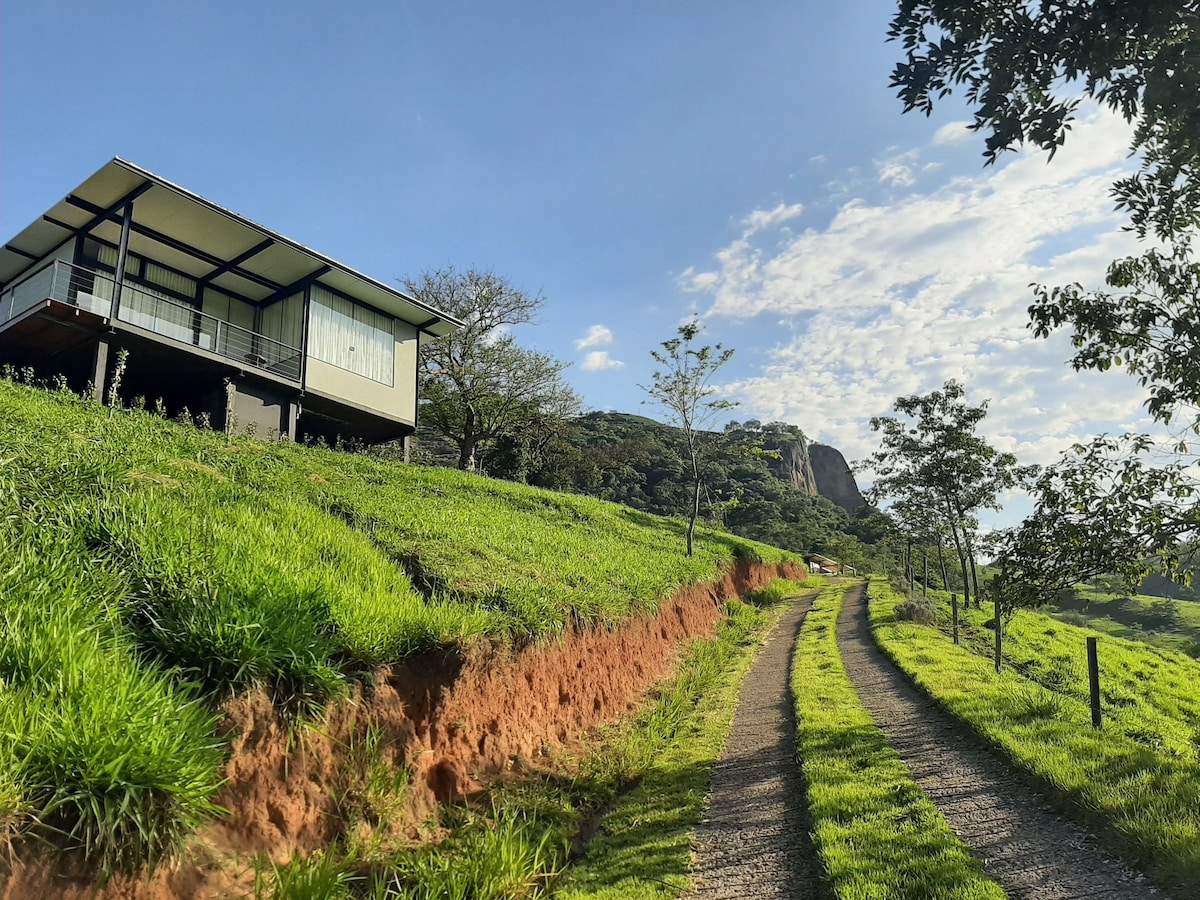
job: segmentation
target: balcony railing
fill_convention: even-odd
[[[113,314],[115,280],[109,275],[57,260],[0,294],[0,324],[7,321],[47,299],[69,304],[107,318],[121,321],[169,339],[215,353],[245,366],[252,366],[295,381],[300,379],[301,350],[205,313],[146,288],[126,281],[122,285],[115,318]]]

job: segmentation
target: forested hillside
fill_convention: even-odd
[[[712,433],[705,449],[702,515],[731,532],[801,553],[820,552],[854,563],[884,553],[885,522],[866,504],[838,450],[809,442],[797,425],[751,422],[729,424],[724,431]],[[686,509],[691,489],[677,429],[643,416],[614,412],[593,412],[528,435],[521,441],[505,440],[483,460],[483,470],[491,476],[598,497],[654,514],[679,515]],[[416,455],[423,461],[452,466],[457,453],[435,435],[422,432]]]

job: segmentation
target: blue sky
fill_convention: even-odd
[[[961,378],[974,400],[991,399],[987,436],[1029,461],[1048,462],[1071,440],[1146,425],[1136,384],[1119,373],[1078,376],[1062,364],[1070,352],[1065,340],[1035,341],[1024,328],[1030,281],[1099,283],[1106,261],[1131,248],[1105,190],[1125,167],[1126,127],[1090,110],[1053,166],[1038,156],[1014,155],[1000,167],[982,169],[982,139],[962,129],[963,110],[950,104],[931,119],[903,114],[887,82],[898,49],[884,41],[893,3],[699,2],[684,3],[434,2],[88,3],[7,3],[0,12],[0,237],[8,239],[116,154],[386,282],[446,264],[489,268],[547,300],[539,324],[519,331],[520,340],[572,362],[569,377],[590,408],[648,412],[637,385],[650,379],[650,351],[692,312],[704,317],[707,338],[737,349],[724,381],[737,418],[787,419],[856,460],[873,450],[868,418],[886,413],[895,397]]]

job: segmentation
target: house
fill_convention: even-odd
[[[76,391],[90,387],[101,399],[112,378],[118,350],[128,351],[119,389],[125,399],[141,396],[152,404],[161,398],[169,413],[206,413],[215,428],[252,429],[262,436],[344,438],[370,443],[407,437],[415,431],[417,416],[417,352],[420,340],[448,334],[462,324],[449,315],[121,159],[113,159],[0,249],[0,363],[32,368],[43,378],[62,375]]]
[[[840,575],[857,575],[856,567],[847,564],[840,563],[834,559],[817,554],[812,554],[807,557],[810,573],[817,574]]]

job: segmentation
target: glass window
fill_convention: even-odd
[[[390,386],[394,384],[394,364],[395,342],[393,320],[385,314],[361,305],[314,284],[311,295],[308,352],[312,357]]]

